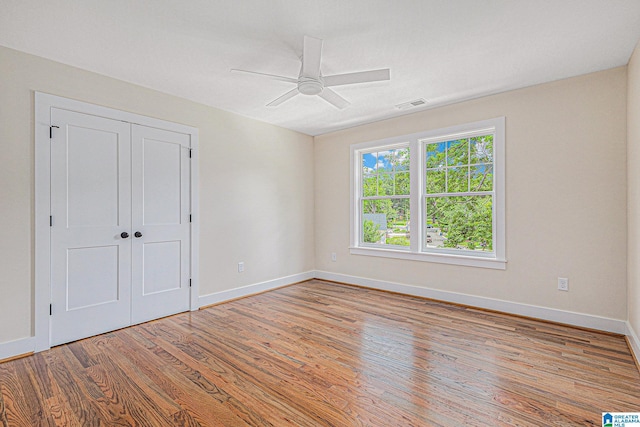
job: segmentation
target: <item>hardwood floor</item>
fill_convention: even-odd
[[[127,425],[154,426],[361,426],[503,426],[601,425],[601,411],[640,411],[640,376],[623,337],[583,330],[420,299],[314,280],[195,312],[186,313],[60,346],[33,356],[0,364],[0,389],[9,426],[104,426]]]

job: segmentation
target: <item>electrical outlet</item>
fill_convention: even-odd
[[[331,255],[331,260],[332,262],[336,262],[337,260],[337,254],[334,252],[332,252]]]
[[[244,262],[239,262],[238,265],[238,273],[240,273],[244,272]]]
[[[569,291],[569,280],[568,278],[564,278],[558,277],[558,290],[563,291]]]

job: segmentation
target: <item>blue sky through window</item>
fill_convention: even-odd
[[[363,154],[363,166],[366,173],[375,173],[375,170],[379,170],[381,169],[391,171],[393,167],[391,160],[397,150],[389,150],[380,152]]]
[[[363,154],[362,159],[363,166],[365,169],[365,171],[369,170],[372,172],[376,169],[377,161],[377,153],[365,153],[367,154]]]

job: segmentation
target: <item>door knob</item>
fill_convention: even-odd
[[[138,231],[137,230],[134,234],[135,237],[138,238],[142,237],[142,233]]]
[[[129,237],[129,234],[126,232],[122,232],[120,236],[121,236],[121,238],[125,239]]]

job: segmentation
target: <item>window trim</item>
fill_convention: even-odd
[[[360,255],[400,259],[506,270],[505,220],[505,116],[486,120],[411,134],[354,144],[350,148],[350,254]],[[494,244],[492,253],[473,252],[469,251],[428,250],[424,244],[426,229],[424,225],[423,199],[426,193],[424,188],[425,170],[422,166],[425,154],[424,150],[425,142],[459,137],[491,131],[494,135],[494,158],[493,163],[494,169],[493,232]],[[416,230],[408,248],[386,247],[361,243],[361,235],[360,194],[362,186],[361,155],[377,149],[386,149],[408,145],[410,152],[410,206],[411,218],[418,218]]]

